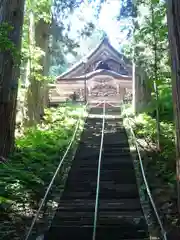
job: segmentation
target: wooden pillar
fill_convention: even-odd
[[[117,94],[119,94],[119,85],[116,83]]]
[[[127,91],[126,92],[126,88],[123,88],[123,95],[122,93],[123,100],[125,96]]]
[[[124,96],[126,92],[126,89],[122,87],[122,89],[120,86],[120,100],[123,100]]]
[[[91,88],[92,87],[88,86],[88,96],[91,96]]]

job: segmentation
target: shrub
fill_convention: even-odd
[[[43,122],[36,127],[25,129],[23,136],[16,138],[16,150],[9,158],[7,162],[0,164],[0,221],[8,220],[7,228],[4,228],[4,223],[0,228],[0,235],[2,236],[11,230],[13,219],[16,219],[14,225],[17,221],[18,216],[32,214],[32,212],[36,210],[41,199],[43,198],[46,188],[50,181],[58,165],[61,158],[65,151],[74,132],[76,123],[79,115],[85,113],[82,107],[70,105],[66,106],[65,105],[55,109],[47,109]]]

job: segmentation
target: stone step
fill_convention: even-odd
[[[122,140],[115,144],[113,143],[104,143],[103,146],[105,150],[107,148],[112,149],[119,149],[121,147],[129,147],[129,144],[127,143],[127,139],[123,139],[125,140]]]
[[[101,180],[102,181],[106,181],[106,177],[109,181],[118,179],[118,177],[121,178],[131,178],[131,177],[135,178],[135,175],[132,169],[126,169],[128,168],[123,169],[123,164],[120,169],[106,170],[108,169],[101,169],[101,174],[100,172]],[[71,175],[70,173],[69,178],[73,177],[82,179],[83,176],[87,176],[96,177],[98,169],[96,168],[86,168],[82,169],[80,168],[78,169],[77,167],[76,171],[71,171]]]
[[[133,161],[122,161],[120,158],[119,160],[113,161],[109,162],[111,161],[102,161],[101,164],[101,169],[117,170],[122,168],[125,169],[134,171],[134,166],[132,162]],[[92,161],[84,162],[79,162],[81,161],[78,162],[73,164],[73,168],[76,169],[76,168],[79,169],[87,169],[88,167],[93,168],[97,168],[98,162],[90,162]]]
[[[99,203],[99,210],[102,211],[113,211],[111,210],[120,211],[131,211],[140,210],[141,208],[141,206],[138,198],[136,199],[119,199],[117,202],[117,199],[104,200],[100,200]],[[58,210],[67,211],[93,211],[95,207],[95,202],[94,200],[86,199],[87,200],[82,199],[78,199],[72,200],[73,199],[70,200],[60,201],[59,205]]]
[[[116,186],[113,186],[110,190],[109,186],[103,185],[101,181],[100,188],[99,199],[113,199],[111,198],[118,199],[128,198],[132,199],[140,197],[139,196],[136,185],[134,184],[120,184]],[[67,186],[69,190],[70,191],[65,191],[63,194],[63,199],[80,199],[78,198],[85,199],[95,199],[96,195],[96,184],[93,186],[87,184],[81,183],[76,184],[78,185],[72,185],[72,184]]]
[[[122,152],[123,153],[127,153],[130,154],[130,150],[129,147],[121,147],[121,146],[118,148],[103,148],[103,156],[109,154],[111,154],[112,156],[116,155],[114,156],[120,156]]]
[[[100,180],[103,181],[113,181],[115,185],[116,184],[122,183],[122,184],[126,183],[127,184],[136,184],[136,179],[134,173],[135,172],[129,171],[121,170],[123,171],[119,171],[116,173],[108,174],[101,172],[100,176]],[[67,180],[68,184],[70,182],[74,183],[83,182],[90,182],[97,181],[97,170],[93,175],[88,174],[84,174],[80,175],[75,172],[71,171],[73,172],[70,172]]]
[[[108,225],[106,226],[98,226],[96,230],[96,239],[99,240],[127,240],[144,240],[148,239],[146,233],[139,228],[133,228],[133,230],[131,226],[131,231],[128,230],[130,229],[124,229],[123,227],[119,226],[113,227],[109,227]],[[72,240],[72,236],[76,237],[76,239],[80,240],[84,240],[84,239],[88,240],[92,240],[93,230],[93,225],[90,225],[86,226],[64,226],[60,229],[58,226],[54,227],[51,235],[51,229],[48,234],[44,239],[45,240],[60,240],[58,239],[67,240]]]
[[[143,226],[143,219],[144,219],[141,211],[131,211],[133,212],[122,211],[117,213],[117,211],[99,211],[98,216],[98,225],[102,225],[117,226],[129,227],[132,226]],[[58,224],[53,225],[65,226],[70,225],[82,226],[80,225],[90,225],[93,223],[94,217],[94,211],[90,212],[87,211],[83,212],[76,211],[72,212],[66,211],[57,211],[55,217],[58,223]]]
[[[127,151],[113,152],[112,150],[108,150],[108,151],[103,152],[103,158],[108,158],[106,159],[110,158],[114,158],[127,157],[131,157],[131,154],[129,150]]]

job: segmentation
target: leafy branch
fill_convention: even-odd
[[[13,26],[12,26],[5,22],[3,22],[0,26],[0,52],[4,52],[6,51],[11,53],[9,54],[12,54],[13,59],[14,59],[16,63],[18,61],[19,63],[21,58],[20,54],[15,45],[10,39],[9,36],[11,32],[12,30],[13,32]]]

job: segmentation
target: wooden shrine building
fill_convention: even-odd
[[[122,100],[127,96],[132,96],[132,66],[131,62],[115,49],[112,46],[107,38],[104,38],[98,46],[87,56],[85,61],[81,61],[74,65],[67,71],[57,77],[56,82],[50,92],[50,106],[55,105],[73,98],[77,101],[87,101],[93,103],[97,103],[104,100],[113,104],[120,103],[120,100]]]

